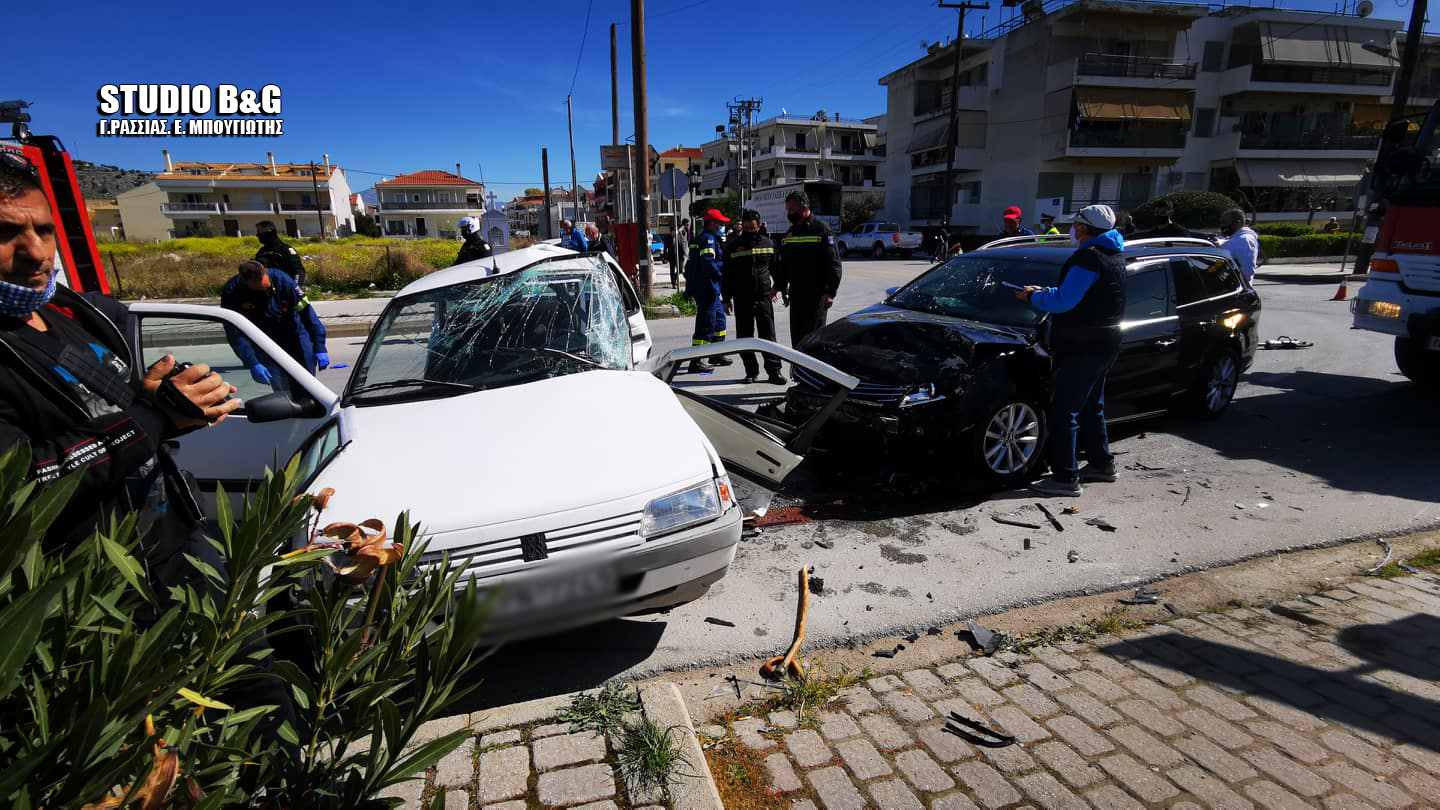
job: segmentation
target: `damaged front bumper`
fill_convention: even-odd
[[[855,399],[847,400],[835,413],[821,434],[825,444],[832,449],[842,447],[859,449],[879,447],[883,450],[911,452],[956,439],[969,426],[952,418],[957,402],[952,398],[934,394],[932,389],[931,395],[922,402],[906,403],[879,403]],[[789,390],[785,402],[787,419],[803,419],[818,409],[826,399],[825,395],[796,386]]]
[[[647,542],[645,546],[608,557],[598,557],[524,577],[506,576],[493,583],[477,580],[479,598],[496,600],[485,636],[487,642],[505,641],[550,634],[572,628],[645,611],[678,605],[701,597],[709,586],[723,578],[733,560],[741,534],[742,516],[740,507],[734,506],[713,521]]]

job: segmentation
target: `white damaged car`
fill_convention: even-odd
[[[835,383],[835,407],[858,381],[843,372],[778,344],[752,340],[683,349],[651,360],[650,338],[636,294],[610,257],[539,245],[433,273],[405,287],[378,317],[343,393],[336,395],[238,314],[212,307],[156,303],[131,305],[133,337],[147,366],[166,353],[212,366],[239,388],[243,415],[182,438],[176,458],[211,495],[220,484],[237,498],[265,467],[300,452],[308,493],[334,488],[325,516],[330,520],[393,519],[405,509],[424,526],[432,561],[447,553],[485,588],[503,585],[492,623],[496,632],[538,633],[691,600],[726,573],[740,537],[743,500],[757,511],[797,464],[833,406],[803,425],[787,425],[666,385],[678,365],[700,356],[749,348],[771,353]],[[282,373],[271,386],[255,383],[228,345],[226,329],[243,331]]]

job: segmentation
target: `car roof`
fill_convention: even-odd
[[[433,272],[407,285],[398,292],[396,298],[492,276],[512,273],[546,259],[579,254],[575,251],[548,243],[540,243],[524,248],[507,251]]]
[[[1016,244],[986,249],[984,253],[1020,260],[1059,265],[1075,252],[1074,246],[1069,244]],[[1181,244],[1172,246],[1150,245],[1124,248],[1123,255],[1128,264],[1136,259],[1153,257],[1157,258],[1179,254],[1211,256],[1217,258],[1229,258],[1230,254],[1223,248]],[[979,251],[963,254],[963,256],[981,255]]]

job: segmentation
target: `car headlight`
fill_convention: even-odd
[[[708,481],[677,492],[654,499],[645,508],[642,519],[641,534],[647,539],[719,517],[725,508],[723,502],[730,500],[730,489],[728,479],[721,479]],[[724,490],[724,498],[720,492],[722,485]]]
[[[945,398],[943,394],[937,394],[934,382],[915,387],[913,391],[902,398],[899,404],[900,408],[907,408],[939,401]]]

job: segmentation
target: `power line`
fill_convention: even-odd
[[[588,35],[589,24],[593,7],[593,0],[589,0],[584,28],[582,30],[582,39],[577,57],[575,69],[572,75],[572,82],[566,96],[573,94],[573,90],[577,79],[583,56],[583,52]]]

